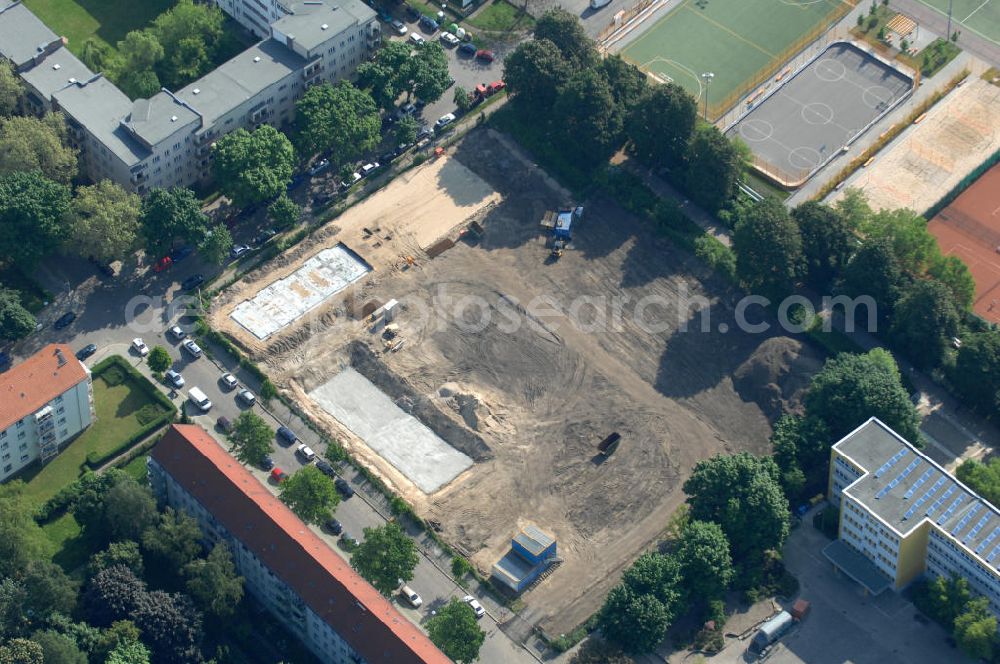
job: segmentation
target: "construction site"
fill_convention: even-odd
[[[684,497],[681,487],[697,460],[739,450],[768,453],[771,424],[783,409],[793,409],[821,359],[793,338],[740,332],[734,320],[735,295],[700,262],[655,235],[645,224],[606,199],[576,201],[505,138],[491,130],[475,130],[438,159],[407,172],[280,257],[244,277],[213,301],[211,320],[264,367],[276,385],[425,518],[439,524],[441,535],[486,574],[506,557],[501,573],[537,574],[526,567],[543,561],[556,567],[535,584],[511,580],[526,604],[518,617],[552,635],[568,632],[595,612],[626,566],[657,542]],[[355,257],[338,277],[317,270],[315,258],[335,246]],[[274,322],[247,325],[248,302],[255,302],[255,322],[274,312]],[[282,293],[282,307],[257,299],[270,288]],[[563,209],[573,227],[541,224]],[[290,319],[288,300],[299,298],[299,317]],[[313,283],[296,293],[277,283]]]

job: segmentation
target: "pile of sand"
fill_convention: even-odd
[[[786,412],[801,412],[801,400],[813,376],[822,367],[822,359],[814,350],[789,337],[776,337],[763,342],[747,360],[738,367],[733,376],[734,387],[744,400],[755,402],[773,422]]]
[[[456,413],[470,429],[479,432],[492,431],[496,434],[498,429],[503,431],[509,428],[501,411],[498,407],[478,390],[474,390],[467,386],[451,382],[443,384],[438,390],[437,399],[441,404],[446,406]]]

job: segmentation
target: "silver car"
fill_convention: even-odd
[[[172,369],[165,371],[165,376],[168,382],[175,388],[180,388],[185,385],[185,381],[180,373]]]

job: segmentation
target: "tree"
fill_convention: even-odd
[[[34,505],[21,494],[22,483],[7,484],[0,493],[0,578],[12,576],[27,568],[30,562],[41,558],[45,549],[46,536],[32,516]]]
[[[216,265],[222,265],[228,257],[233,245],[232,235],[227,227],[223,224],[217,224],[210,229],[206,233],[198,248],[200,253],[205,260]]]
[[[693,199],[711,211],[717,211],[736,196],[750,151],[740,141],[727,139],[718,129],[710,125],[701,125],[696,128],[689,146],[686,156],[687,167],[684,178],[684,186]]]
[[[625,130],[638,158],[649,166],[675,166],[682,163],[694,131],[697,119],[697,110],[694,98],[682,88],[672,82],[662,85],[649,86],[631,108],[625,124]]]
[[[962,344],[957,353],[954,371],[949,372],[950,381],[966,402],[988,413],[1000,406],[1000,333],[990,330],[965,335],[962,340]]]
[[[326,84],[310,87],[296,103],[296,116],[299,129],[298,139],[304,151],[309,154],[328,151],[331,162],[338,166],[353,161],[376,146],[380,138],[381,121],[375,101],[370,94],[353,86],[350,82],[343,81],[335,86]]]
[[[972,598],[968,583],[965,579],[954,575],[948,578],[937,576],[930,580],[918,582],[914,590],[914,602],[921,611],[939,623],[949,631],[954,631],[955,621]]]
[[[114,72],[118,71],[122,65],[120,61],[121,57],[104,42],[92,37],[87,39],[84,43],[80,57],[83,63],[91,70],[97,72],[104,72],[113,78]]]
[[[636,664],[634,659],[629,656],[617,647],[592,637],[587,639],[570,660],[570,664]]]
[[[968,267],[959,257],[952,255],[946,256],[939,254],[931,259],[931,264],[927,271],[928,275],[944,284],[951,292],[955,300],[956,306],[963,311],[968,311],[974,302],[975,294],[975,281]]]
[[[688,523],[683,532],[677,548],[676,555],[681,567],[683,580],[689,597],[697,600],[700,605],[722,597],[735,577],[729,549],[729,543],[719,524],[694,520]]]
[[[0,339],[12,341],[22,338],[34,331],[36,324],[36,319],[21,303],[20,295],[17,291],[0,286]]]
[[[251,133],[241,128],[224,136],[217,141],[213,150],[214,155],[213,170],[221,191],[232,200],[235,206],[241,208],[273,198],[285,190],[292,177],[296,163],[295,150],[287,137],[270,125],[261,125]]]
[[[627,586],[623,584],[613,588],[607,597],[599,614],[598,623],[604,636],[621,647],[626,652],[632,654],[640,654],[652,652],[663,639],[673,618],[669,610],[662,602],[652,595],[637,593]]]
[[[852,253],[854,242],[854,236],[845,218],[834,209],[814,201],[808,201],[792,210],[792,216],[798,225],[802,240],[802,248],[805,264],[807,282],[820,289],[827,289],[848,263]]]
[[[161,563],[167,565],[169,569],[179,570],[198,556],[202,550],[200,542],[201,534],[197,522],[185,513],[168,507],[162,514],[158,525],[147,528],[142,537],[142,547],[145,552]]]
[[[200,37],[195,36],[185,38],[179,41],[176,49],[167,60],[165,71],[165,78],[168,82],[173,81],[179,82],[196,79],[210,68],[211,60],[206,43]]]
[[[829,449],[833,441],[824,422],[815,416],[805,417],[787,414],[781,417],[775,425],[771,438],[774,458],[781,472],[781,483],[789,500],[795,500],[805,491],[813,487],[825,486],[828,476]]]
[[[232,615],[243,596],[243,585],[244,579],[237,574],[228,546],[222,542],[215,545],[207,557],[197,559],[189,563],[183,570],[186,591],[200,606],[206,612],[219,618]]]
[[[985,462],[981,462],[975,459],[967,459],[957,468],[955,473],[959,480],[987,499],[991,503],[995,505],[1000,499],[1000,459],[994,457]]]
[[[571,77],[564,86],[555,104],[554,113],[560,120],[556,127],[563,140],[563,149],[570,153],[578,164],[584,167],[594,167],[605,162],[621,141],[623,118],[621,113],[614,103],[610,86],[598,73],[592,70],[585,70]],[[582,142],[579,137],[587,137]]]
[[[406,116],[397,123],[395,129],[395,139],[398,145],[411,145],[416,141],[416,137],[420,127],[416,119],[410,116]]]
[[[137,577],[141,578],[144,572],[144,565],[138,543],[132,539],[110,543],[107,548],[92,555],[88,567],[88,576],[94,576],[99,572],[112,566],[119,565],[129,568]]]
[[[108,491],[104,499],[102,525],[104,534],[112,541],[131,539],[138,539],[146,529],[155,526],[159,517],[154,500],[148,488],[140,485],[130,477],[125,481],[120,482]]]
[[[940,256],[940,250],[934,237],[927,229],[927,220],[913,211],[906,209],[898,209],[892,210],[884,209],[872,215],[861,227],[862,234],[874,240],[883,239],[888,241],[903,271],[915,275],[923,274],[931,265],[935,257]]]
[[[157,345],[151,349],[147,358],[147,363],[153,373],[161,373],[167,370],[172,365],[173,361],[165,347]]]
[[[29,116],[18,116],[0,119],[0,174],[10,173],[16,171],[39,171],[47,177],[62,184],[69,184],[77,171],[77,151],[67,144],[67,131],[63,115],[59,113],[50,113],[40,118]]]
[[[875,349],[864,354],[841,354],[827,361],[823,369],[814,376],[804,400],[807,413],[822,420],[829,429],[832,441],[836,441],[872,417],[876,417],[909,441],[919,442],[919,417],[902,384],[898,367],[890,354],[882,349]]]
[[[204,74],[211,68],[212,63],[210,55],[216,51],[223,33],[222,27],[224,18],[219,8],[211,4],[196,4],[189,0],[182,0],[169,10],[158,16],[149,30],[155,35],[167,54],[158,69],[167,87],[178,88]]]
[[[460,113],[463,114],[467,113],[472,107],[473,101],[470,97],[468,91],[464,88],[460,86],[455,86],[453,93],[453,102]]]
[[[876,319],[879,325],[885,325],[890,319],[904,283],[903,275],[892,248],[886,238],[877,240],[866,240],[850,260],[844,270],[838,288],[840,292],[855,298],[869,295],[877,305]],[[860,314],[864,309],[859,307],[856,311]],[[868,332],[874,333],[878,331],[870,328]]]
[[[890,335],[893,344],[898,348],[918,366],[924,368],[935,368],[941,365],[945,357],[950,340],[959,332],[960,317],[952,293],[946,286],[936,280],[917,280],[904,291],[895,309]]]
[[[411,48],[407,42],[392,40],[382,46],[376,54],[374,61],[361,63],[356,70],[357,82],[360,88],[367,89],[379,108],[391,110],[399,96],[409,88],[409,65],[411,57]]]
[[[486,635],[479,627],[474,613],[465,602],[457,598],[452,598],[449,603],[437,611],[437,614],[429,619],[426,624],[431,641],[436,645],[451,659],[460,663],[469,663],[477,660]]]
[[[109,657],[114,650],[122,648],[123,652],[138,654],[136,650],[125,646],[140,643],[140,631],[132,621],[126,620],[120,620],[112,623],[110,627],[100,631],[97,641],[91,651],[92,656],[101,657],[99,656]],[[146,660],[138,659],[134,664],[148,664],[148,650],[143,648],[147,656]],[[127,660],[124,664],[133,664]]]
[[[647,77],[639,68],[623,59],[619,54],[614,54],[601,59],[599,65],[602,76],[610,86],[615,103],[623,112],[633,107],[647,90]]]
[[[732,240],[735,253],[737,274],[748,289],[758,290],[771,297],[780,298],[792,293],[797,279],[801,276],[803,267],[802,240],[798,227],[782,202],[773,197],[768,197],[746,208],[737,221]]]
[[[69,207],[70,195],[68,188],[45,177],[39,172],[19,171],[0,176],[0,259],[10,262],[23,268],[30,269],[43,256],[48,254],[61,244],[66,228],[65,217]]]
[[[134,641],[127,641],[119,643],[108,655],[105,664],[150,664],[150,651],[139,640]]]
[[[38,559],[30,562],[24,572],[22,582],[25,593],[22,607],[24,614],[30,617],[37,624],[42,623],[55,612],[70,616],[76,606],[79,583],[65,573],[61,567],[47,560]]]
[[[593,42],[585,33],[582,26],[577,17],[562,9],[554,9],[546,12],[536,22],[534,36],[536,41],[549,40],[555,45],[562,56],[575,70],[579,71],[592,68],[598,61],[598,56]]]
[[[24,92],[23,85],[19,77],[14,73],[12,64],[9,61],[5,60],[0,63],[0,116],[10,116],[19,108]]]
[[[163,46],[155,33],[149,30],[134,30],[127,33],[124,39],[118,42],[116,48],[122,58],[124,69],[122,73],[129,72],[139,72],[153,69],[160,60],[164,57],[165,51]]]
[[[672,615],[679,612],[685,600],[681,564],[675,556],[656,553],[646,553],[641,556],[627,569],[622,578],[622,584],[638,595],[651,595],[657,598],[668,610]]]
[[[990,612],[988,599],[984,597],[979,597],[968,602],[961,614],[956,617],[954,630],[956,641],[960,650],[970,657],[979,660],[992,661],[997,644],[997,618]]]
[[[78,255],[92,258],[105,263],[122,257],[134,247],[138,235],[142,201],[138,195],[125,191],[121,186],[109,180],[103,180],[95,185],[79,187],[71,204],[68,248]]]
[[[551,109],[559,96],[559,91],[569,78],[571,69],[555,44],[547,39],[536,39],[521,44],[505,58],[503,79],[514,105],[526,118],[533,112],[539,112]]]
[[[0,647],[0,664],[44,664],[44,652],[39,644],[28,639],[16,638],[9,641],[4,645]]]
[[[419,559],[416,546],[397,523],[391,522],[377,528],[364,528],[364,540],[352,556],[351,565],[357,572],[385,596],[389,596],[398,588],[400,580],[404,582],[409,581],[413,578],[413,571]]]
[[[301,218],[302,208],[284,193],[282,193],[268,208],[268,216],[278,229],[282,229],[291,227],[297,224]]]
[[[30,638],[42,648],[44,664],[87,664],[88,660],[86,655],[80,649],[72,638],[50,629],[36,632]]]
[[[142,218],[143,234],[147,253],[155,259],[168,253],[176,239],[180,238],[184,243],[198,244],[202,241],[208,228],[209,219],[201,212],[199,201],[191,190],[181,187],[169,189],[154,189],[142,200]]]
[[[452,81],[449,73],[447,57],[440,43],[434,42],[425,44],[411,59],[408,67],[413,92],[418,98],[428,103],[432,103],[439,100]]]
[[[136,71],[125,71],[116,82],[121,91],[127,95],[130,99],[147,99],[155,95],[161,90],[162,86],[161,82],[156,72],[151,70],[140,70]]]
[[[766,550],[779,550],[789,532],[789,512],[787,502],[780,487],[778,467],[770,457],[758,458],[746,451],[734,455],[718,456],[699,462],[683,486],[693,520],[714,522],[719,525],[729,541],[733,561],[740,566],[757,561]]]
[[[145,593],[140,599],[134,615],[135,622],[141,631],[144,643],[150,647],[152,664],[171,664],[177,662],[189,662],[195,664],[203,661],[199,646],[202,636],[202,613],[195,608],[190,598],[182,594],[173,594],[158,590]]]
[[[132,570],[120,565],[115,565],[99,572],[90,579],[82,599],[85,612],[89,622],[97,626],[109,626],[115,621],[130,617],[136,609],[140,599],[146,592],[146,584],[136,577]]]
[[[251,410],[245,410],[234,420],[232,432],[228,435],[231,450],[239,461],[246,464],[260,465],[265,457],[273,451],[274,430],[269,427],[265,420]]]
[[[339,496],[336,491],[332,480],[315,467],[310,465],[303,468],[290,477],[279,486],[280,499],[287,505],[306,523],[319,524],[329,517],[331,512],[339,502]]]

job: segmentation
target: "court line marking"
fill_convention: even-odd
[[[984,34],[975,28],[966,25],[963,21],[958,21],[959,24],[963,26],[963,28],[969,30],[978,36],[1000,47],[1000,41]],[[947,12],[931,4],[926,0],[919,0],[919,2],[941,16],[947,18]]]
[[[755,49],[768,56],[773,60],[777,60],[778,56],[770,52],[759,45],[718,22],[710,18],[703,13],[691,8],[691,3],[690,1],[681,6],[682,9],[687,9],[692,13]]]
[[[989,4],[990,0],[984,0],[980,5],[961,21],[963,23],[969,19],[981,9],[988,4]]]

